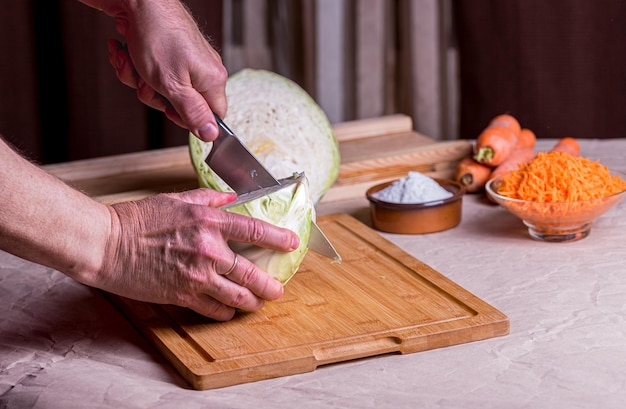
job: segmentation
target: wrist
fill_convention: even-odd
[[[109,227],[103,249],[102,257],[92,277],[89,277],[92,286],[104,289],[110,289],[111,283],[117,281],[119,276],[127,273],[133,268],[129,264],[134,259],[131,255],[130,249],[132,248],[133,235],[135,234],[132,223],[127,223],[131,220],[137,220],[141,218],[135,213],[136,205],[130,201],[125,203],[120,203],[107,207],[109,218]],[[129,213],[131,218],[125,217],[123,213]]]

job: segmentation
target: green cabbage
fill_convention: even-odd
[[[332,127],[324,112],[306,92],[294,82],[277,74],[264,70],[244,69],[231,76],[227,83],[226,90],[228,101],[228,110],[224,121],[273,175],[278,178],[286,178],[297,172],[304,172],[309,180],[311,197],[316,204],[338,177],[340,161],[339,146]]]
[[[340,160],[339,147],[331,125],[323,111],[305,91],[293,82],[277,74],[261,70],[245,69],[231,76],[228,81],[226,89],[229,105],[225,122],[267,169],[277,178],[282,179],[304,172],[306,178],[264,197],[227,209],[230,211],[254,217],[296,232],[300,238],[300,247],[295,251],[286,253],[268,250],[257,246],[231,243],[233,250],[252,261],[284,284],[296,273],[307,252],[311,223],[316,218],[315,205],[338,177]],[[189,140],[190,153],[200,186],[222,191],[233,191],[204,161],[213,144],[201,141],[190,133]]]

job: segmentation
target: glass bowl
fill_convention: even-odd
[[[367,189],[366,196],[370,204],[370,213],[373,227],[384,232],[400,234],[422,234],[438,232],[453,228],[460,223],[462,211],[462,200],[465,190],[460,184],[455,181],[446,179],[433,179],[453,195],[447,199],[421,203],[395,203],[382,200],[372,195],[390,185],[396,181],[385,182]]]
[[[593,222],[622,200],[626,194],[626,190],[606,197],[581,201],[569,202],[537,202],[511,198],[496,193],[502,181],[502,176],[489,180],[485,187],[490,198],[497,203],[522,220],[527,227],[531,237],[536,240],[550,242],[570,242],[579,240],[588,236]]]

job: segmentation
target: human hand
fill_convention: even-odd
[[[177,0],[153,1],[145,3],[140,2],[136,9],[113,9],[106,12],[116,17],[116,30],[125,38],[126,46],[114,39],[110,40],[108,46],[110,62],[116,70],[116,75],[121,82],[137,90],[137,96],[140,101],[151,107],[164,112],[168,118],[178,125],[189,130],[204,141],[213,141],[219,132],[212,112],[224,117],[227,109],[225,89],[228,74],[218,53],[200,31],[194,19],[181,2]]]
[[[291,231],[245,216],[223,211],[217,208],[236,199],[235,193],[223,193],[207,189],[197,189],[191,191],[173,194],[162,194],[138,201],[111,205],[112,229],[96,284],[87,283],[116,294],[143,301],[187,307],[203,315],[219,320],[229,320],[234,316],[236,309],[255,311],[261,308],[266,300],[275,300],[283,294],[283,288],[280,283],[243,256],[234,254],[226,241],[245,242],[280,251],[292,251],[298,247],[298,236]]]

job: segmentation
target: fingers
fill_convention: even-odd
[[[232,318],[237,310],[253,312],[262,308],[266,300],[275,300],[281,297],[284,291],[282,284],[261,270],[255,265],[240,255],[234,254],[233,259],[230,266],[218,273],[218,281],[212,283],[205,293],[200,295],[189,307],[197,312],[218,320],[228,320]]]
[[[191,309],[200,314],[218,321],[229,321],[235,316],[237,309],[224,304],[206,295],[201,295],[197,300],[197,302],[188,306]]]
[[[138,76],[135,71],[129,55],[125,47],[118,41],[114,39],[110,39],[108,42],[109,61],[115,70],[117,78],[124,84],[132,88],[137,88],[137,84]]]
[[[298,248],[300,243],[298,235],[290,230],[267,223],[260,220],[229,212],[220,213],[225,217],[221,224],[221,228],[224,239],[254,244],[264,248],[281,251],[292,251]],[[214,268],[217,273],[237,284],[248,289],[257,296],[267,300],[278,298],[282,293],[282,285],[268,274],[253,263],[240,255],[233,253],[232,257],[225,256],[227,260],[222,260]],[[236,199],[236,194],[220,192],[204,188],[179,193],[171,195],[185,202],[204,206],[217,207],[230,203]],[[229,304],[240,308],[250,309],[252,307],[241,304]]]
[[[229,240],[254,244],[264,248],[282,251],[291,251],[297,249],[299,245],[299,239],[298,235],[290,230],[273,225],[260,220],[233,213],[227,213],[227,217],[226,228],[224,232]]]
[[[165,112],[170,120],[184,128],[184,123],[171,107],[166,99],[159,94],[137,74],[127,49],[122,43],[112,38],[108,43],[109,61],[114,68],[118,79],[124,84],[132,88],[137,90],[137,97],[143,103],[155,109]],[[170,112],[168,115],[168,108]]]
[[[183,84],[175,90],[165,88],[165,92],[170,98],[166,98],[160,94],[138,74],[126,46],[117,40],[111,39],[108,43],[109,62],[115,68],[117,78],[124,84],[137,90],[137,97],[143,103],[166,114],[167,118],[179,126],[188,129],[201,140],[212,141],[217,137],[219,132],[214,118],[213,111],[221,116],[225,115],[227,103],[225,93],[225,86],[228,74],[216,52],[212,48],[210,54],[216,62],[205,67],[202,81],[195,83],[190,79],[193,86]]]
[[[178,303],[205,316],[221,321],[226,321],[232,319],[237,310],[252,312],[260,309],[264,306],[265,300],[274,300],[280,298],[284,291],[282,284],[272,278],[240,255],[233,254],[233,260],[228,267],[216,267],[217,274],[215,279],[208,282],[206,289],[197,293],[185,302]]]
[[[200,188],[173,194],[169,194],[169,196],[174,197],[187,203],[213,207],[221,207],[234,201],[238,198],[235,192],[220,192],[206,188]]]
[[[248,311],[253,311],[261,307],[264,300],[275,300],[281,297],[284,291],[282,284],[241,255],[233,254],[233,262],[227,269],[217,273],[223,278],[228,280],[232,283],[223,283],[227,288],[233,283],[239,286],[232,287],[237,291],[234,296],[230,294],[232,298],[223,300],[217,297],[227,305]],[[249,290],[251,294],[241,290],[242,288]]]
[[[188,78],[184,80],[176,90],[164,89],[167,99],[190,131],[200,139],[206,141],[211,141],[217,138],[219,131],[214,117],[214,113],[221,117],[225,115],[227,109],[226,90],[226,83],[228,79],[228,73],[222,62],[220,54],[202,37],[197,42],[197,58],[188,61]]]
[[[238,264],[238,255],[239,254],[235,253],[233,263],[229,269],[225,271],[222,275],[224,277],[226,277],[234,271]]]
[[[170,95],[169,100],[171,104],[172,110],[166,111],[167,117],[175,122],[177,120],[183,123],[185,128],[189,129],[195,136],[202,140],[207,142],[215,140],[218,136],[219,132],[213,113],[210,108],[208,101],[193,88],[188,88],[177,94]]]
[[[221,222],[221,229],[225,239],[246,243],[250,243],[265,248],[282,251],[291,251],[299,248],[299,238],[297,234],[288,229],[282,228],[263,221],[246,216],[234,213],[224,212]],[[212,207],[220,207],[234,201],[237,197],[235,193],[229,192],[220,192],[206,188],[201,188],[174,194],[167,194],[166,196],[173,197],[188,203]]]

